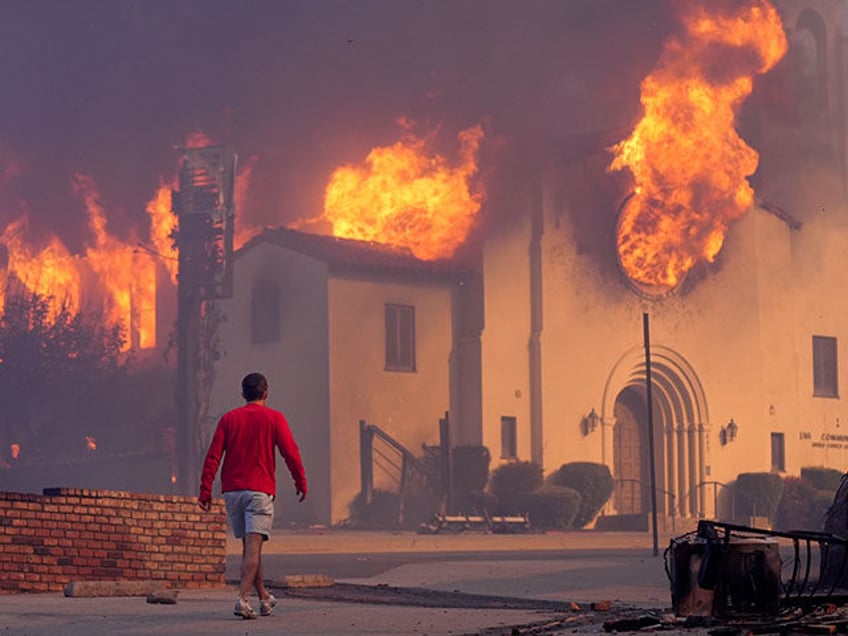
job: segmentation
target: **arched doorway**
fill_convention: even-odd
[[[709,422],[706,399],[697,374],[683,357],[668,347],[654,345],[651,355],[653,434],[657,511],[682,516],[709,516],[702,487],[709,473]],[[626,353],[614,366],[605,388],[602,417],[605,453],[616,481],[614,504],[617,514],[640,513],[650,511],[650,456],[646,401],[646,371],[643,349],[635,348]]]

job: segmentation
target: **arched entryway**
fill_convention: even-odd
[[[653,346],[651,353],[653,435],[657,509],[659,513],[683,516],[701,516],[710,514],[700,485],[706,481],[709,470],[709,422],[706,399],[697,374],[683,357],[666,346]],[[640,513],[650,511],[650,456],[646,401],[646,368],[643,348],[634,348],[626,353],[614,366],[605,389],[601,418],[605,461],[610,467],[616,480],[616,489],[613,504],[618,514]]]

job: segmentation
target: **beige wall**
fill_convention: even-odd
[[[333,492],[332,517],[334,523],[348,516],[348,506],[360,489],[359,442],[359,419],[377,425],[415,454],[421,455],[421,444],[438,444],[440,419],[449,408],[448,362],[451,350],[451,288],[449,284],[440,285],[404,283],[383,279],[371,281],[332,278],[329,285],[331,414],[332,435],[330,453]],[[416,352],[416,369],[414,373],[385,371],[385,307],[387,303],[415,306]],[[397,483],[386,478],[381,471],[375,469],[375,486],[397,491]]]
[[[493,469],[503,462],[501,458],[501,416],[512,416],[517,418],[517,447],[519,458],[529,459],[531,453],[529,387],[530,291],[529,250],[531,233],[529,208],[515,211],[515,223],[503,231],[492,234],[485,244],[483,256],[485,312],[485,327],[481,336],[482,352],[482,379],[483,443],[490,451]]]
[[[613,466],[612,409],[617,394],[634,380],[643,361],[643,312],[649,313],[654,365],[671,359],[696,386],[692,393],[704,396],[696,421],[665,416],[674,426],[657,432],[658,487],[673,487],[680,498],[690,485],[707,481],[731,482],[739,472],[771,470],[771,432],[785,434],[787,471],[796,474],[802,466],[825,465],[844,470],[848,459],[848,442],[828,449],[812,445],[824,435],[848,430],[848,415],[841,400],[812,397],[812,334],[838,337],[840,361],[848,360],[848,307],[843,296],[848,259],[847,211],[844,205],[794,231],[785,222],[755,207],[732,227],[717,261],[691,277],[678,293],[662,299],[646,298],[634,292],[623,276],[602,275],[596,261],[577,250],[566,197],[546,196],[543,244],[544,329],[542,334],[544,451],[544,467],[547,473],[570,461],[598,461]],[[488,242],[485,253],[486,327],[483,338],[484,439],[495,457],[499,448],[499,414],[518,414],[520,430],[528,415],[523,400],[515,398],[515,388],[526,394],[529,323],[527,252],[529,228],[522,227]],[[678,452],[678,440],[689,435],[698,464],[675,466],[665,460]],[[587,437],[580,433],[580,421],[593,408],[604,418],[604,425]],[[735,442],[720,445],[719,431],[732,417],[740,428]],[[555,189],[580,175],[565,169],[548,188]],[[518,443],[521,459],[530,459],[526,439]],[[840,372],[840,386],[844,395],[847,372]],[[664,422],[662,413],[655,413],[655,422]],[[801,432],[809,432],[811,439],[801,440]]]
[[[241,404],[240,383],[243,376],[252,371],[263,372],[268,378],[270,386],[268,405],[282,411],[286,416],[302,454],[310,490],[306,503],[296,502],[292,482],[284,463],[278,460],[278,492],[277,515],[280,520],[309,521],[315,523],[330,523],[328,316],[326,265],[318,261],[268,243],[262,243],[239,256],[235,265],[233,298],[219,303],[227,318],[220,329],[223,356],[217,365],[210,414],[217,416],[226,410]],[[251,344],[251,296],[254,277],[271,274],[281,283],[281,339],[274,343]]]

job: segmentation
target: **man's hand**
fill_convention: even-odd
[[[211,508],[211,500],[202,501],[198,498],[198,507],[203,511],[208,513]]]
[[[296,486],[296,494],[298,497],[299,502],[303,502],[307,496],[307,492],[305,487],[302,488],[304,489],[298,488]]]

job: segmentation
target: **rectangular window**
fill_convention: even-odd
[[[280,321],[281,301],[279,284],[274,281],[254,281],[251,300],[251,343],[257,344],[280,341]]]
[[[783,433],[771,433],[771,468],[772,472],[785,472],[785,442]]]
[[[415,335],[415,310],[414,306],[386,304],[385,309],[385,325],[386,347],[385,370],[390,371],[399,371],[414,372],[416,368]]]
[[[837,339],[833,337],[813,336],[813,368],[814,396],[823,397],[838,397],[837,350]]]
[[[517,459],[517,419],[513,416],[501,416],[501,459]]]

